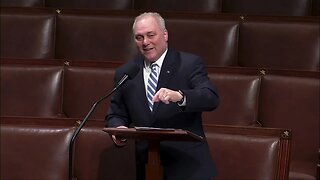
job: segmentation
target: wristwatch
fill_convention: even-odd
[[[184,101],[185,99],[185,97],[184,93],[180,90],[177,91],[182,95],[182,99],[176,103],[179,104],[181,105]]]

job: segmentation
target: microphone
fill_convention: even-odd
[[[113,89],[106,95],[95,102],[88,113],[83,120],[79,126],[73,134],[69,144],[69,180],[72,180],[73,172],[73,150],[74,142],[81,129],[82,129],[86,122],[92,114],[96,108],[98,104],[111,95],[128,79],[132,79],[136,76],[139,71],[140,68],[136,65],[133,63],[131,64],[125,64],[121,69],[122,72],[124,72],[122,77],[117,83]]]
[[[125,64],[122,68],[122,72],[124,72],[124,74],[121,79],[120,79],[115,87],[116,88],[118,88],[123,82],[127,80],[127,78],[132,79],[136,76],[139,71],[140,68],[135,64],[131,63],[133,64]]]

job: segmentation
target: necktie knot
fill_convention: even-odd
[[[153,71],[157,72],[157,67],[159,66],[155,63],[152,63],[150,66],[151,71]]]

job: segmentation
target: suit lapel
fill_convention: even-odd
[[[174,75],[175,70],[177,67],[177,63],[179,62],[178,57],[179,59],[178,53],[174,51],[169,49],[166,55],[163,63],[161,69],[160,75],[158,80],[157,91],[161,88],[166,87],[168,87],[168,83],[170,82]],[[162,103],[156,103],[154,105],[153,113],[154,115],[158,108]]]
[[[139,66],[141,70],[140,71],[138,75],[137,73],[138,79],[137,77],[138,92],[137,90],[136,95],[140,98],[137,98],[142,100],[142,102],[141,103],[143,107],[143,109],[147,109],[151,112],[149,109],[148,102],[146,95],[146,92],[144,80],[143,67],[144,69],[144,60],[142,56],[140,56],[140,57],[136,59],[136,62]]]
[[[147,117],[144,123],[145,124],[151,126],[155,120],[154,117],[159,107],[161,108],[162,103],[156,103],[155,102],[153,111],[150,111],[147,100],[145,86],[143,74],[144,63],[144,59],[141,55],[140,57],[136,59],[136,63],[141,67],[141,71],[137,75],[138,77],[136,82],[138,85],[138,91],[136,92],[138,97],[137,99],[142,99],[142,107],[145,111],[140,113],[146,113],[146,117]],[[179,62],[179,56],[177,52],[169,49],[162,65],[160,75],[158,80],[157,91],[161,88],[166,87],[168,87],[168,85],[171,80],[174,76],[174,72],[175,72]]]

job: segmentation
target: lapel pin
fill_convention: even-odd
[[[167,73],[168,74],[171,72],[168,70]]]

